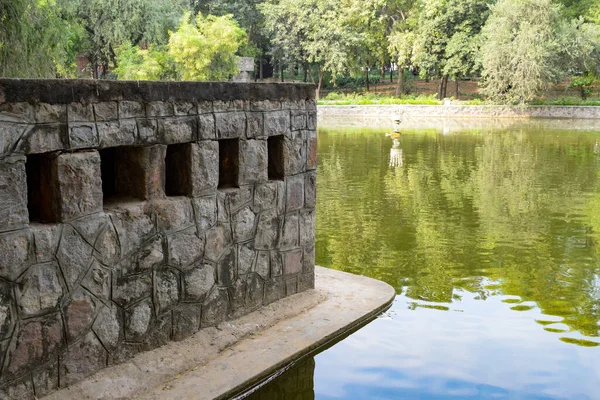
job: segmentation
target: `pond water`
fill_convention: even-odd
[[[475,129],[409,129],[398,138],[386,137],[386,129],[346,128],[319,129],[319,152],[317,227],[317,264],[380,279],[395,287],[398,295],[391,309],[367,326],[327,350],[304,361],[252,395],[251,399],[505,399],[600,399],[600,134],[589,130],[555,129],[552,121],[543,126],[534,124],[480,125]]]

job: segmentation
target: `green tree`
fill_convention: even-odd
[[[103,64],[105,72],[112,66],[117,66],[115,48],[128,42],[146,48],[148,44],[165,45],[169,39],[169,31],[175,28],[189,5],[189,0],[78,0],[78,14],[84,24],[88,38],[88,45],[82,49],[94,66]],[[95,74],[96,68],[93,68]]]
[[[550,82],[559,82],[564,73],[561,43],[561,8],[550,0],[500,0],[492,9],[492,13],[483,30],[482,60],[484,85],[482,92],[492,100],[505,103],[523,103],[533,99],[545,90]]]
[[[128,42],[115,49],[118,67],[114,70],[119,80],[170,80],[177,79],[178,76],[175,62],[168,52],[167,46],[151,46],[147,49],[141,49]]]
[[[272,35],[273,53],[278,54],[288,62],[296,61],[306,65],[315,65],[317,72],[316,80],[311,70],[311,80],[317,84],[317,97],[319,95],[325,73],[330,72],[334,76],[346,70],[350,63],[350,51],[360,39],[359,34],[348,23],[348,16],[339,0],[269,0],[262,5],[261,9],[265,16],[267,31]]]
[[[62,0],[0,0],[0,76],[32,78],[41,77],[47,78],[70,74],[75,55],[73,49],[73,45],[82,34],[81,28],[73,17],[71,8],[68,1]]]
[[[189,13],[187,13],[177,31],[172,34],[169,41],[169,53],[177,64],[177,69],[182,79],[187,80],[223,80],[239,73],[237,52],[239,48],[245,44],[247,39],[245,31],[241,28],[231,15],[219,17],[215,16],[198,14],[193,22]]]
[[[489,7],[492,0],[433,0],[422,2],[419,21],[415,36],[413,54],[413,63],[420,68],[420,73],[422,78],[435,77],[441,78],[438,94],[439,99],[446,98],[448,78],[452,77],[456,79],[474,73],[478,71],[477,52],[481,30],[489,15]]]

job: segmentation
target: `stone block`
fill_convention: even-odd
[[[13,285],[2,281],[0,284],[0,341],[7,339],[11,336],[14,325],[16,322],[16,312],[13,295]],[[2,359],[1,354],[0,359]]]
[[[264,113],[260,112],[247,112],[246,115],[247,124],[246,131],[246,135],[249,139],[253,138],[258,139],[266,137],[264,131]]]
[[[316,215],[315,211],[304,211],[300,213],[300,245],[309,245],[315,242],[316,224]]]
[[[245,100],[237,99],[239,100],[226,100],[228,101],[217,100],[213,101],[213,108],[215,113],[220,113],[236,111],[243,111],[249,109],[249,102]]]
[[[239,157],[239,183],[243,185],[256,182],[266,182],[268,179],[268,159],[267,140],[245,140],[240,142]]]
[[[174,115],[174,108],[172,103],[168,102],[157,101],[153,102],[146,103],[146,113],[147,117],[170,117]]]
[[[194,198],[192,201],[197,227],[200,234],[204,233],[206,231],[214,226],[217,222],[217,200],[216,196],[209,196],[205,197]]]
[[[155,273],[155,292],[154,297],[156,310],[156,314],[159,315],[169,310],[178,303],[180,297],[179,290],[179,274],[172,270],[166,270]]]
[[[32,379],[36,397],[38,398],[42,398],[48,395],[58,389],[59,383],[58,362],[55,360],[35,370],[32,374]]]
[[[33,125],[31,126],[14,123],[4,122],[0,122],[0,157],[4,157],[9,155],[13,153],[22,137],[24,136],[28,130],[33,129]]]
[[[118,111],[120,119],[141,118],[145,118],[146,114],[145,107],[143,103],[135,101],[120,101],[118,105]]]
[[[63,330],[60,314],[54,314],[42,320],[32,320],[23,323],[17,333],[16,342],[12,351],[9,351],[7,368],[3,372],[3,376],[12,375],[17,375],[25,371],[35,365],[41,364],[49,360],[55,353],[57,349],[63,345],[64,339],[62,334]]]
[[[273,277],[278,277],[283,275],[283,259],[282,254],[278,251],[272,251],[270,254],[271,278],[275,278]]]
[[[69,123],[74,122],[87,122],[87,123],[95,121],[94,114],[93,105],[84,103],[74,102],[67,105],[67,115]]]
[[[180,341],[189,337],[200,329],[202,310],[202,306],[197,304],[182,304],[173,309],[173,316],[172,339],[175,341]]]
[[[282,105],[281,102],[277,101],[265,100],[254,100],[250,101],[250,110],[253,111],[277,111],[282,109]]]
[[[313,274],[314,276],[315,268],[315,248],[314,243],[304,248],[303,265],[303,273],[306,274]]]
[[[18,282],[18,289],[19,303],[21,314],[25,317],[29,317],[57,310],[58,304],[63,295],[63,290],[58,276],[59,272],[56,264],[40,264],[31,267],[22,278]]]
[[[291,112],[291,127],[292,131],[298,131],[306,129],[308,116],[306,112],[304,111],[297,110]]]
[[[143,351],[148,351],[168,344],[172,339],[174,326],[173,321],[174,316],[172,312],[168,312],[160,316],[158,316],[147,333],[141,337],[141,345],[136,345],[134,350]],[[123,346],[122,343],[119,348]]]
[[[198,237],[196,227],[190,229],[171,234],[167,239],[168,245],[169,265],[179,269],[183,269],[201,259],[204,253],[204,235]]]
[[[238,246],[238,259],[237,276],[243,276],[247,275],[253,271],[256,258],[256,251],[253,250],[250,243],[246,243]]]
[[[54,260],[57,252],[58,246],[62,231],[63,225],[61,224],[32,224],[31,227],[35,240],[35,254],[37,263],[46,263]]]
[[[64,222],[77,218],[102,211],[103,203],[100,156],[97,151],[85,151],[87,152],[69,153],[61,154],[52,159],[52,169],[51,174],[57,177],[52,189],[52,196],[53,208],[59,221]]]
[[[246,114],[243,112],[231,112],[227,113],[221,113],[215,114],[216,132],[217,139],[231,139],[245,137],[246,133]]]
[[[299,218],[297,213],[293,213],[291,214],[286,214],[283,225],[281,234],[278,245],[279,249],[287,250],[298,246],[299,240]]]
[[[165,144],[188,143],[197,139],[198,123],[196,117],[177,117],[175,118],[162,119],[158,120],[158,132],[161,142]]]
[[[215,192],[219,183],[219,152],[218,143],[213,141],[203,141],[191,145],[191,172],[192,194],[194,197],[207,194],[211,194]]]
[[[166,200],[160,200],[152,202],[151,207],[153,213],[156,217],[158,230],[171,232],[190,228],[195,225],[194,213],[191,200],[187,198],[170,198]]]
[[[310,273],[312,274],[303,274],[298,277],[298,291],[299,293],[303,292],[307,290],[315,289],[315,277],[314,273]]]
[[[317,116],[316,105],[314,109],[308,112],[307,124],[307,128],[310,130],[316,130],[317,128],[317,120],[318,114]]]
[[[285,137],[284,142],[283,157],[284,163],[283,167],[285,176],[290,176],[302,173],[305,171],[306,163],[306,150],[305,141],[300,133],[296,132],[293,137]]]
[[[227,250],[232,246],[232,236],[231,229],[228,224],[219,224],[206,232],[205,257],[209,260],[215,262],[219,261],[225,252]]]
[[[286,290],[286,296],[290,296],[295,294],[298,293],[298,279],[297,277],[293,277],[285,280]]]
[[[305,207],[313,210],[316,206],[317,198],[317,175],[316,171],[312,171],[305,174]]]
[[[112,282],[110,269],[100,264],[98,261],[94,260],[89,270],[80,284],[91,293],[103,302],[106,303],[110,300],[111,292],[111,284]]]
[[[257,274],[250,274],[247,279],[246,300],[247,312],[250,312],[262,306],[264,297],[264,282],[262,278]]]
[[[152,318],[152,304],[150,300],[146,300],[133,307],[125,313],[124,325],[125,339],[128,341],[141,341],[150,329]]]
[[[94,247],[97,252],[96,258],[105,265],[115,265],[121,257],[121,246],[118,234],[113,224],[109,223],[103,229],[93,243],[94,243]]]
[[[99,137],[99,147],[103,148],[132,145],[135,143],[137,135],[137,124],[135,120],[123,120],[117,121],[98,122],[96,125]]]
[[[275,210],[269,210],[260,214],[255,238],[255,248],[259,250],[268,250],[273,249],[276,247],[279,235],[280,221]]]
[[[0,387],[0,399],[13,400],[37,400],[30,377],[26,376],[27,377],[9,383]]]
[[[65,308],[64,315],[65,322],[67,329],[68,340],[71,342],[84,335],[89,332],[96,317],[99,302],[86,292],[82,290],[78,290],[73,296]]]
[[[232,246],[225,254],[217,266],[217,274],[218,282],[219,286],[224,287],[232,287],[237,275],[237,255],[235,250]]]
[[[302,261],[303,254],[302,250],[296,250],[284,253],[283,254],[283,267],[284,275],[287,276],[296,275],[301,273],[303,268],[303,259]]]
[[[49,104],[44,102],[40,102],[33,105],[33,115],[36,123],[67,123],[67,104]]]
[[[0,122],[6,122],[23,123],[23,124],[35,122],[35,106],[27,102],[19,102],[15,103],[4,103],[0,104]]]
[[[198,122],[199,129],[198,134],[199,140],[212,140],[216,139],[216,127],[215,116],[212,114],[207,114],[203,115],[199,115]]]
[[[112,351],[117,348],[122,337],[122,326],[120,312],[117,306],[111,303],[107,304],[109,305],[102,306],[94,323],[92,329],[102,344],[108,351]]]
[[[264,283],[264,295],[263,304],[268,305],[272,303],[285,297],[286,295],[286,286],[285,281],[282,276],[271,280]]]
[[[189,116],[198,115],[198,110],[197,105],[191,102],[187,102],[177,101],[179,102],[174,102],[174,115],[177,116]]]
[[[93,247],[70,225],[64,225],[59,247],[57,254],[57,258],[63,275],[70,290],[74,290],[76,285],[84,276],[92,262]]]
[[[69,123],[68,129],[69,131],[69,144],[71,149],[85,149],[97,147],[99,144],[99,138],[95,123],[93,122],[79,122]]]
[[[18,146],[25,154],[36,154],[52,152],[67,149],[68,133],[68,128],[66,124],[41,124],[29,126],[24,133],[22,139],[22,143]],[[0,135],[2,130],[0,123]]]
[[[266,280],[270,279],[270,256],[269,252],[264,251],[260,251],[257,256],[255,268],[255,272],[263,279]]]
[[[286,185],[286,208],[287,212],[302,209],[304,206],[304,195],[305,197],[304,185],[305,177],[302,175],[298,175],[287,178]]]
[[[165,255],[163,247],[163,238],[159,236],[153,238],[143,246],[140,250],[134,257],[134,270],[128,272],[140,272],[149,271],[156,267],[160,266],[165,261]]]
[[[113,291],[112,298],[119,306],[126,308],[132,304],[140,300],[151,296],[152,292],[152,279],[150,274],[144,274],[142,275],[132,275],[113,278]]]
[[[244,207],[251,205],[253,197],[253,185],[244,185],[236,189],[224,190],[220,191],[218,195],[224,195],[228,198],[229,210],[232,214]]]
[[[137,142],[142,145],[155,144],[159,142],[158,131],[158,124],[156,120],[152,119],[138,118],[136,121],[138,136]]]
[[[231,318],[237,318],[242,315],[246,314],[247,283],[247,279],[243,277],[234,281],[229,291],[231,308]]]
[[[318,163],[318,146],[317,131],[306,131],[307,141],[307,151],[306,170],[316,170]]]
[[[205,114],[211,114],[214,112],[213,103],[212,101],[199,101],[197,105],[198,114],[202,115]]]
[[[102,368],[106,367],[108,355],[106,351],[93,332],[90,332],[78,343],[71,346],[67,349],[66,353],[61,356],[59,373],[61,386],[67,386],[75,383],[89,376]]]
[[[254,237],[255,228],[256,220],[256,214],[252,211],[250,207],[245,207],[236,213],[232,216],[232,220],[233,236],[234,243],[238,243],[250,240]]]
[[[29,222],[29,214],[27,208],[27,180],[26,173],[25,158],[20,156],[14,156],[5,159],[0,162],[0,232],[5,231],[10,231],[26,227]]]
[[[200,262],[188,269],[183,275],[183,288],[185,301],[198,302],[202,302],[216,283],[216,268],[211,264]]]
[[[290,111],[275,111],[265,113],[264,126],[264,134],[267,136],[286,135],[290,135],[291,131]]]
[[[104,102],[93,104],[94,113],[96,122],[115,121],[119,119],[119,111],[117,102],[112,101],[110,102]]]
[[[146,212],[146,208],[141,206],[112,210],[111,212],[112,218],[119,240],[122,256],[126,256],[139,249],[142,244],[156,235],[156,227],[151,213]],[[170,210],[171,207],[176,207],[170,199],[164,204],[154,205],[154,207],[160,210],[162,217],[160,229],[164,229],[167,226],[182,224],[186,217],[167,217],[172,214],[177,214],[176,210]],[[192,215],[192,209],[188,210],[190,218]],[[184,208],[183,213],[187,215]],[[185,202],[181,205],[185,206]]]
[[[203,308],[201,326],[203,328],[215,326],[227,319],[230,310],[229,297],[227,288],[222,288],[214,287],[207,296],[203,304]]]
[[[275,209],[277,206],[277,194],[278,184],[273,182],[257,184],[254,194],[253,210],[256,212],[260,212],[271,209]]]
[[[34,258],[33,253],[33,239],[31,231],[27,229],[8,233],[0,234],[0,278],[14,282],[25,272],[32,263]]]

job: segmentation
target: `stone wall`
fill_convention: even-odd
[[[98,82],[47,80],[0,80],[0,398],[36,398],[79,380],[108,365],[121,362],[140,352],[188,337],[200,329],[249,312],[286,296],[314,287],[314,245],[316,178],[316,107],[312,85],[279,84]]]
[[[442,118],[454,117],[481,118],[553,118],[576,119],[600,119],[600,107],[588,106],[530,106],[524,107],[500,106],[450,105],[446,106],[436,105],[368,105],[346,106],[324,106],[319,106],[319,116],[324,118],[334,116],[339,117],[352,116],[375,117],[389,117],[393,115],[399,115],[404,118],[411,117]]]

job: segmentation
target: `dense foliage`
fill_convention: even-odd
[[[312,80],[319,88],[368,86],[380,80],[397,77],[397,96],[403,96],[407,90],[406,74],[409,70],[424,79],[439,79],[438,99],[446,97],[448,80],[481,77],[481,93],[489,100],[505,103],[519,103],[541,98],[551,83],[568,80],[584,99],[589,96],[598,81],[600,61],[600,0],[0,0],[0,75],[11,77],[53,77],[86,76],[96,78],[141,79],[228,79],[237,72],[237,56],[256,57],[256,78],[268,77]],[[80,69],[75,68],[77,58]]]

